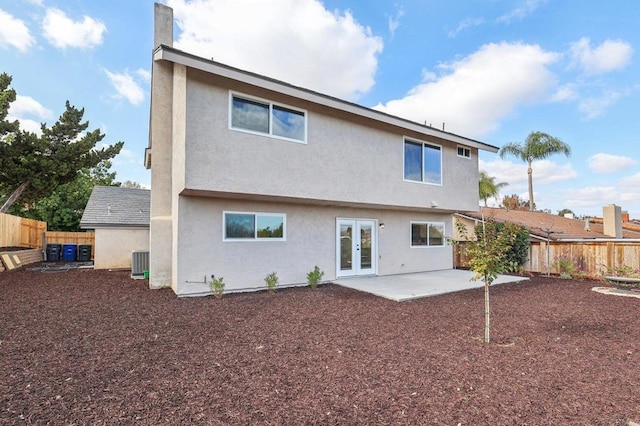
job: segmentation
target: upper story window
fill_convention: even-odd
[[[435,145],[417,141],[405,140],[404,145],[404,179],[406,180],[426,183],[440,185],[442,184],[442,147]]]
[[[230,128],[237,130],[267,135],[292,141],[306,143],[306,111],[295,108],[277,104],[267,101],[249,97],[243,95],[231,94],[230,111]]]
[[[457,154],[459,157],[470,158],[471,156],[471,152],[469,148],[462,146],[458,146],[457,149]]]
[[[285,241],[286,216],[284,214],[274,213],[233,212],[224,212],[224,233],[223,238],[225,241],[242,240],[268,240]]]

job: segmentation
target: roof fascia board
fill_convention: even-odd
[[[174,63],[180,64],[188,67],[273,91],[297,98],[380,122],[460,144],[487,151],[497,153],[499,148],[492,145],[450,133],[442,131],[362,106],[305,89],[297,87],[263,76],[234,68],[184,52],[161,44],[155,51],[153,56],[155,61],[165,60]]]

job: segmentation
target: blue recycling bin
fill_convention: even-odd
[[[77,245],[75,244],[63,244],[62,256],[62,260],[66,262],[72,262],[76,261],[77,257]]]

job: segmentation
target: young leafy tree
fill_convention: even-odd
[[[78,109],[66,102],[66,110],[52,127],[41,124],[42,136],[16,128],[16,123],[6,123],[9,105],[15,98],[15,92],[8,89],[12,78],[2,73],[0,80],[0,192],[7,197],[0,210],[5,213],[19,198],[23,204],[29,204],[49,195],[59,186],[74,181],[81,170],[94,168],[102,161],[115,157],[121,150],[124,142],[118,142],[113,145],[97,149],[96,145],[106,136],[97,129],[87,133],[89,122],[82,122],[85,109]]]
[[[495,177],[491,177],[485,171],[480,171],[479,178],[479,195],[480,199],[484,201],[484,206],[487,207],[487,202],[488,198],[497,198],[501,189],[509,184],[505,182],[495,183]]]
[[[491,323],[490,308],[490,286],[500,274],[513,269],[514,265],[508,264],[507,254],[511,248],[515,239],[515,233],[511,227],[505,228],[500,232],[494,221],[490,218],[476,229],[476,239],[472,239],[468,234],[467,229],[463,223],[458,221],[455,226],[465,242],[464,248],[468,259],[470,268],[475,273],[473,280],[482,280],[484,284],[484,315],[485,319],[484,336],[485,344],[490,342]]]
[[[503,158],[508,155],[512,155],[527,163],[528,169],[529,210],[534,211],[534,203],[532,173],[533,173],[532,164],[533,160],[538,160],[545,159],[554,154],[561,153],[568,157],[572,154],[570,146],[561,140],[546,133],[540,132],[531,132],[527,137],[524,143],[509,143],[503,146],[499,152],[499,156]]]

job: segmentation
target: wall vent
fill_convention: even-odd
[[[132,261],[131,278],[144,278],[144,272],[149,270],[149,251],[132,251]]]

